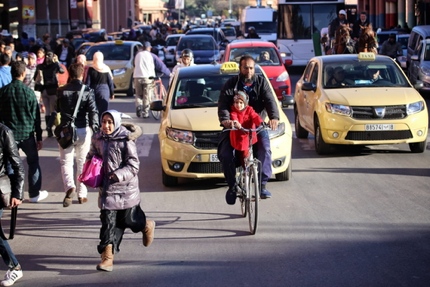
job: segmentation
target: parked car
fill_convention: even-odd
[[[98,51],[102,52],[104,56],[104,62],[112,71],[113,78],[115,89],[114,88],[115,93],[120,92],[126,92],[128,96],[133,96],[134,92],[133,85],[134,59],[135,55],[141,50],[143,49],[143,45],[137,41],[127,41],[117,40],[113,41],[94,43],[85,53],[87,60],[87,64],[91,67],[94,53]]]
[[[430,93],[430,39],[425,39],[427,40],[422,40],[420,44],[417,49],[417,54],[411,56],[411,60],[408,72],[410,81],[414,84],[418,85],[418,90],[423,93]]]
[[[428,39],[430,38],[430,25],[420,25],[413,27],[411,32],[410,35],[407,48],[407,68],[409,71],[409,67],[411,63],[411,57],[414,55],[418,55],[418,51],[421,44],[423,40]]]
[[[370,145],[407,143],[412,153],[421,153],[425,151],[428,131],[428,112],[425,101],[411,84],[402,70],[390,57],[368,53],[360,53],[351,55],[334,55],[314,57],[310,60],[296,86],[294,111],[295,115],[295,129],[297,138],[307,138],[309,133],[314,134],[315,149],[318,154],[325,154],[330,153],[335,145]]]
[[[173,66],[177,63],[176,59],[176,55],[175,53],[176,47],[180,38],[184,34],[171,34],[166,37],[165,57],[165,64],[169,66]]]
[[[222,166],[217,157],[217,147],[221,128],[217,114],[218,100],[223,84],[234,75],[238,75],[239,69],[237,63],[228,62],[223,64],[196,65],[178,70],[173,79],[166,98],[165,102],[159,101],[152,102],[150,108],[154,110],[162,111],[161,123],[158,135],[160,146],[162,181],[165,186],[177,186],[179,178],[224,178]],[[292,131],[291,126],[285,114],[281,111],[278,129],[269,133],[272,155],[272,170],[277,180],[287,180],[291,178]],[[255,74],[265,74],[260,67],[256,65]]]
[[[192,50],[194,55],[194,63],[199,64],[206,64],[220,61],[221,57],[219,47],[211,35],[206,35],[202,34],[190,35],[186,34],[181,37],[178,42],[176,49],[176,61],[178,62],[180,58],[183,49],[188,48]]]
[[[186,32],[186,35],[211,35],[215,40],[220,50],[224,50],[229,41],[226,37],[222,29],[220,28],[196,28],[190,30]]]
[[[85,54],[88,49],[95,43],[92,42],[83,42],[75,51],[75,56],[77,56],[81,54]]]
[[[265,40],[247,39],[233,41],[227,46],[222,61],[225,62],[233,61],[239,63],[240,58],[244,55],[247,54],[251,55],[261,67],[269,79],[279,101],[285,106],[294,104],[294,98],[291,91],[292,91],[291,83],[289,75],[285,67],[292,64],[291,60],[287,60],[283,61],[278,49],[274,43]],[[262,52],[267,52],[270,57],[270,61],[265,61],[262,57]]]
[[[398,57],[397,58],[398,61],[403,70],[407,68],[407,46],[410,35],[411,34],[398,34],[397,37],[397,41],[402,44],[403,55]]]

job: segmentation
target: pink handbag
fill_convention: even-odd
[[[95,155],[94,155],[91,160],[85,162],[83,169],[81,174],[79,175],[78,180],[87,186],[90,187],[96,188],[102,186],[103,182],[103,160],[99,157]]]

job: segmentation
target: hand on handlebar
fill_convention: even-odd
[[[272,130],[277,130],[278,126],[279,120],[275,119],[271,119],[270,121],[269,119],[268,125],[271,129]]]

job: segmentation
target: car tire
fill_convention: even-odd
[[[135,92],[134,86],[134,82],[133,75],[131,75],[129,87],[126,94],[127,94],[127,97],[133,97]]]
[[[296,137],[302,139],[304,139],[308,137],[309,132],[306,130],[301,126],[298,114],[297,108],[295,106],[294,110],[295,118],[295,127]]]
[[[291,179],[292,177],[292,161],[291,158],[287,169],[283,172],[276,174],[275,175],[276,180],[279,181],[287,181]]]
[[[178,178],[176,177],[170,176],[165,173],[163,169],[162,170],[162,182],[164,186],[169,187],[173,187],[178,185]]]
[[[416,143],[409,143],[409,147],[412,153],[423,153],[425,151],[427,143],[426,139],[425,141]]]
[[[323,138],[322,135],[320,124],[318,118],[315,118],[315,133],[314,137],[315,145],[315,149],[317,153],[317,154],[322,155],[327,154],[330,152],[331,148],[331,144],[329,144],[325,143]]]

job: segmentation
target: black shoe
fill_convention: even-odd
[[[48,135],[48,137],[53,137],[53,134],[52,129],[48,129],[47,131]]]
[[[271,198],[272,196],[270,192],[266,189],[262,189],[260,193],[260,198],[263,199]]]
[[[227,204],[232,205],[234,205],[236,201],[236,190],[234,186],[233,188],[229,188],[226,193],[226,196],[225,196]]]

